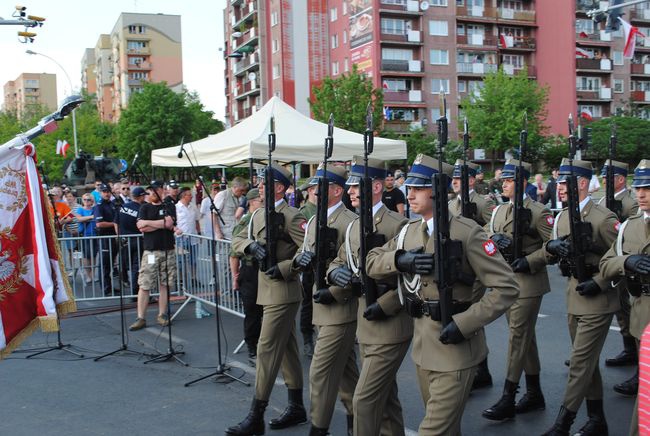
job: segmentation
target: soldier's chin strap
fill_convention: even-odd
[[[418,292],[421,286],[421,276],[418,274],[411,274],[403,273],[398,276],[397,288],[400,304],[404,305],[404,301],[403,292],[405,291],[420,297],[419,292]],[[411,223],[409,223],[402,228],[397,238],[397,250],[404,250],[404,242],[408,228]],[[412,277],[408,279],[407,275]]]

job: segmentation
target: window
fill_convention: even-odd
[[[272,53],[275,53],[279,51],[279,42],[277,39],[273,39],[272,42]]]
[[[145,41],[127,41],[127,49],[130,50],[136,50],[143,49],[147,47],[147,42]]]
[[[143,63],[144,62],[144,58],[142,57],[129,57],[128,59],[128,63],[131,65],[139,65]]]
[[[502,64],[507,65],[511,65],[516,69],[520,69],[524,68],[525,64],[523,55],[502,55]]]
[[[139,80],[140,79],[148,79],[148,73],[146,72],[133,72],[129,74],[130,78],[133,79]]]
[[[278,13],[279,12],[275,11],[271,13],[271,25],[272,27],[277,25],[278,23]]]
[[[344,58],[344,72],[348,72],[349,70],[349,60],[346,56],[346,58]]]
[[[431,93],[435,94],[439,94],[441,88],[443,89],[445,94],[449,94],[450,92],[450,88],[449,90],[450,83],[449,79],[432,79],[431,82]]]
[[[330,21],[333,22],[337,20],[337,8],[335,7],[330,9]]]
[[[347,15],[347,1],[343,1],[342,8],[342,15]]]
[[[447,5],[447,0],[431,0],[430,3],[431,6],[446,7]]]
[[[386,91],[398,92],[401,91],[409,91],[412,87],[412,81],[409,79],[385,79],[383,82],[383,86]]]
[[[381,0],[382,5],[383,4],[402,5],[406,5],[406,0]]]
[[[434,121],[438,120],[441,116],[441,113],[440,108],[432,108],[431,111],[431,119]],[[449,121],[450,124],[450,110],[448,107],[446,110],[446,117]]]
[[[128,28],[128,33],[133,34],[142,34],[146,33],[146,26],[140,25],[129,25]]]
[[[405,20],[389,18],[381,18],[381,34],[406,35],[406,24]]]
[[[429,23],[429,34],[432,36],[448,36],[448,21],[430,20]]]
[[[636,82],[631,82],[631,91],[650,91],[650,82],[644,81],[634,81]]]
[[[592,117],[597,118],[601,118],[602,116],[602,107],[599,105],[579,105],[579,112],[582,113],[583,111],[587,111],[591,113]]]
[[[332,75],[334,76],[339,74],[339,63],[340,62],[336,61],[332,63]]]
[[[520,27],[501,27],[499,30],[499,34],[505,35],[512,36],[516,39],[522,39],[524,36],[524,29]]]
[[[343,32],[343,44],[347,44],[347,32],[345,29]]]
[[[601,79],[598,77],[576,77],[576,87],[578,91],[598,91],[601,87]]]
[[[278,79],[280,76],[280,68],[278,64],[274,64],[272,68],[272,75],[273,79]]]
[[[624,65],[624,63],[623,52],[619,51],[613,51],[613,64],[616,65]]]
[[[335,34],[331,36],[331,48],[334,49],[338,48],[339,45],[338,40],[338,36],[339,35]]]
[[[391,60],[413,60],[413,51],[409,49],[400,49],[386,48],[382,48],[382,59]]]
[[[614,79],[614,83],[613,90],[614,93],[623,93],[624,91],[624,80],[622,79]]]
[[[503,0],[502,3],[502,8],[506,9],[519,10],[519,11],[523,10],[523,5],[522,1],[512,0]]]
[[[28,79],[24,81],[25,85],[25,87],[34,88],[39,88],[39,80],[35,79]]]
[[[449,65],[449,55],[447,50],[432,49],[430,52],[430,64],[435,65]]]
[[[587,19],[577,19],[576,22],[576,33],[580,34],[581,33],[583,32],[587,34],[593,34],[594,32],[594,24],[593,20]]]
[[[457,84],[457,91],[458,93],[462,93],[466,92],[467,82],[463,80],[459,80]]]

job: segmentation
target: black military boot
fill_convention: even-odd
[[[617,393],[628,396],[633,396],[637,395],[638,391],[639,383],[639,373],[637,368],[636,373],[629,379],[621,383],[615,385],[613,388]]]
[[[502,396],[496,404],[482,412],[482,416],[491,420],[499,421],[515,418],[515,399],[518,387],[518,385],[506,379]]]
[[[319,428],[312,425],[310,431],[309,436],[325,436],[329,435],[328,430],[329,429]]]
[[[574,434],[574,436],[608,436],[608,429],[603,409],[603,402],[601,398],[600,400],[586,400],[588,416],[589,418],[587,422],[579,431]]]
[[[354,429],[353,424],[354,426],[354,416],[352,415],[347,415],[347,435],[349,436],[353,436]]]
[[[302,389],[288,389],[288,406],[281,415],[277,418],[272,419],[269,423],[271,429],[282,429],[305,423],[307,422],[306,412],[303,404]]]
[[[478,389],[486,387],[492,387],[493,383],[491,375],[489,371],[487,357],[483,361],[479,363],[476,375],[473,381],[471,389],[472,391]]]
[[[522,398],[515,404],[515,411],[517,414],[521,414],[533,411],[545,409],[545,400],[541,390],[540,383],[539,374],[531,375],[526,374],[526,392]]]
[[[571,411],[564,406],[561,406],[559,413],[553,426],[546,432],[541,435],[544,436],[569,436],[570,432],[570,428],[574,421],[576,416],[576,412]]]
[[[635,339],[632,337],[627,337],[623,336],[624,349],[617,356],[605,360],[606,366],[629,366],[638,364],[638,355],[636,343]]]
[[[241,436],[264,435],[265,433],[264,413],[269,401],[265,401],[254,399],[249,413],[244,420],[235,426],[229,427],[226,431],[227,435]]]

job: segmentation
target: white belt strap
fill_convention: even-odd
[[[248,224],[248,239],[253,240],[254,240],[253,236],[252,235],[252,226],[255,215],[262,209],[256,209],[252,214]]]
[[[307,249],[307,243],[309,226],[316,216],[317,215],[314,215],[308,220],[306,225],[305,230],[304,238],[301,252],[309,251]]]
[[[494,223],[497,212],[503,205],[504,204],[500,204],[494,209],[490,220],[490,228],[489,226],[490,232],[491,234],[495,233],[494,227]]]
[[[617,256],[621,256],[623,255],[623,251],[624,233],[626,227],[630,220],[626,220],[621,226],[619,230],[619,232],[617,236],[616,247],[616,252]]]
[[[558,226],[560,219],[561,216],[564,211],[565,210],[563,210],[559,212],[555,219],[555,220],[552,233],[552,239],[558,239]]]
[[[403,293],[403,289],[409,293],[416,294],[420,288],[421,282],[421,276],[418,274],[413,274],[411,278],[407,278],[407,274],[403,273],[398,276],[397,290],[401,305],[404,305]],[[406,234],[411,223],[409,223],[403,227],[398,235],[397,241],[397,249],[400,250],[404,249],[404,242]]]
[[[345,236],[345,240],[346,258],[348,266],[357,277],[359,273],[358,265],[353,255],[350,240],[351,231],[354,221],[349,223],[346,229]]]

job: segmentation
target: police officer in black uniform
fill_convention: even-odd
[[[97,232],[98,236],[116,236],[115,221],[115,205],[111,198],[112,194],[110,186],[106,184],[102,184],[100,189],[102,200],[100,204],[95,205],[93,213],[95,218]],[[117,253],[115,238],[100,238],[99,244],[101,255],[101,266],[103,274],[103,279],[102,283],[103,287],[104,295],[108,296],[113,294],[112,279],[113,264]]]
[[[139,262],[142,256],[143,248],[141,238],[131,237],[125,237],[121,246],[122,253],[122,265],[123,277],[127,283],[130,275],[130,283],[132,287],[133,295],[138,295],[138,278]],[[131,192],[131,200],[120,207],[118,221],[120,236],[135,235],[142,233],[138,230],[136,222],[139,210],[141,205],[144,201],[147,194],[144,188],[137,186]],[[131,272],[128,275],[127,271]]]

